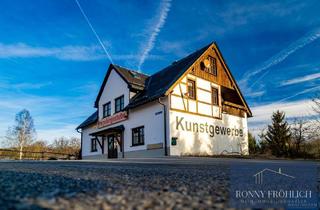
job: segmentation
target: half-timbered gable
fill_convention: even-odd
[[[170,95],[171,103],[170,105],[172,109],[179,111],[195,113],[196,114],[208,116],[220,119],[223,112],[229,114],[243,117],[252,115],[249,108],[245,102],[237,85],[231,73],[225,63],[218,49],[215,44],[212,44],[186,71],[175,83],[168,91]]]

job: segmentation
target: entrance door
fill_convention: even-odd
[[[107,137],[108,143],[108,158],[117,158],[118,154],[117,147],[117,142],[114,135],[110,135]]]

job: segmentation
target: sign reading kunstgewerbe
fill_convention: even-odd
[[[239,137],[243,137],[243,129],[239,128],[233,128],[211,124],[207,122],[203,123],[195,122],[191,122],[187,120],[183,117],[176,116],[176,124],[175,126],[176,130],[187,131],[195,133],[197,132],[201,133],[205,133],[209,134],[210,137],[214,137],[216,135],[223,135]]]

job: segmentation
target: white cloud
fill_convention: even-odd
[[[152,30],[151,34],[149,38],[145,47],[144,48],[139,61],[138,68],[139,69],[141,69],[141,67],[145,60],[148,56],[151,50],[153,49],[156,38],[160,32],[161,30],[161,29],[165,23],[168,13],[170,10],[171,4],[171,0],[164,0],[161,2],[160,9],[158,16],[159,16],[156,23],[152,24],[151,23]]]
[[[50,57],[55,58],[61,60],[82,61],[86,61],[97,60],[105,59],[105,56],[102,51],[100,47],[95,45],[89,46],[74,46],[70,45],[58,47],[39,47],[33,46],[23,43],[10,44],[6,44],[0,43],[0,59],[13,58],[31,58]],[[114,60],[136,60],[142,57],[138,54],[115,54],[113,56]],[[149,58],[156,60],[162,59],[162,56],[158,55],[149,55]]]
[[[54,139],[61,137],[76,137],[80,138],[80,134],[74,129],[79,125],[71,124],[69,125],[67,125],[55,128],[49,129],[38,129],[37,132],[37,139],[40,140],[45,140],[49,142],[50,143],[52,143]]]
[[[43,96],[39,96],[21,93],[5,92],[0,94],[0,138],[4,136],[8,127],[13,125],[15,114],[25,108],[29,110],[34,120],[35,128],[39,138],[50,141],[54,139],[63,136],[69,137],[74,136],[78,136],[75,129],[85,118],[91,114],[90,104],[91,105],[89,98],[92,97],[88,95],[75,97]],[[77,104],[77,109],[74,108],[74,104]],[[81,91],[86,92],[86,90],[78,90]]]
[[[252,98],[259,97],[265,94],[265,91],[263,90],[261,91],[252,91],[247,93],[246,96]]]
[[[0,58],[19,58],[42,57],[53,57],[62,60],[75,60],[82,61],[95,60],[104,58],[104,56],[101,52],[100,48],[97,46],[75,46],[51,47],[52,48],[44,47],[37,47],[28,45],[24,43],[6,44],[0,43]]]
[[[294,14],[300,10],[307,5],[303,2],[273,2],[269,1],[262,3],[258,1],[249,2],[251,1],[244,2],[240,1],[235,1],[227,5],[227,7],[221,10],[218,14],[220,18],[225,24],[226,27],[230,26],[232,27],[244,25],[248,23],[266,18],[270,19],[270,17],[282,17],[287,16],[291,14]]]
[[[6,81],[0,81],[0,88],[13,89],[17,90],[26,89],[39,89],[52,84],[52,82],[38,83],[25,83],[27,82],[21,83],[10,83]]]
[[[295,117],[308,117],[316,115],[312,107],[313,107],[313,102],[310,100],[297,100],[299,101],[285,102],[277,102],[263,105],[255,106],[251,108],[253,114],[253,118],[249,118],[249,123],[253,125],[256,124],[270,122],[272,113],[276,111],[277,110],[284,111],[286,115],[286,117],[294,118]]]
[[[314,103],[310,100],[297,100],[299,101],[285,102],[278,102],[252,107],[251,109],[253,113],[253,117],[248,119],[248,126],[249,130],[253,135],[257,137],[263,130],[267,129],[267,125],[271,124],[271,117],[273,113],[278,110],[280,111],[284,111],[287,119],[289,123],[293,123],[293,119],[299,118],[297,119],[309,119],[312,123],[312,119],[318,115],[313,109]]]
[[[280,102],[285,101],[287,100],[303,94],[312,92],[320,89],[320,86],[316,86],[314,87],[313,87],[306,89],[303,90],[294,94],[284,98],[278,101]]]
[[[314,73],[316,74],[312,74],[301,77],[296,78],[283,81],[284,82],[281,82],[280,86],[283,86],[296,84],[305,82],[313,80],[320,78],[320,73]]]

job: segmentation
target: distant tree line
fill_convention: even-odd
[[[52,159],[73,157],[79,160],[80,156],[80,139],[72,137],[71,138],[61,137],[56,139],[50,144],[44,140],[36,140],[36,130],[34,124],[33,119],[29,111],[24,109],[15,115],[15,122],[13,126],[8,128],[6,136],[2,140],[2,145],[4,148],[0,149],[0,158],[21,159]]]
[[[278,110],[279,111],[274,112],[271,118],[271,124],[264,130],[258,135],[259,141],[257,141],[256,137],[249,133],[249,150],[250,154],[259,154],[272,155],[277,157],[300,158],[320,158],[320,96],[318,96],[313,99],[314,105],[313,109],[317,113],[318,117],[315,119],[310,120],[306,119],[294,119],[290,125],[286,119],[285,113]]]

